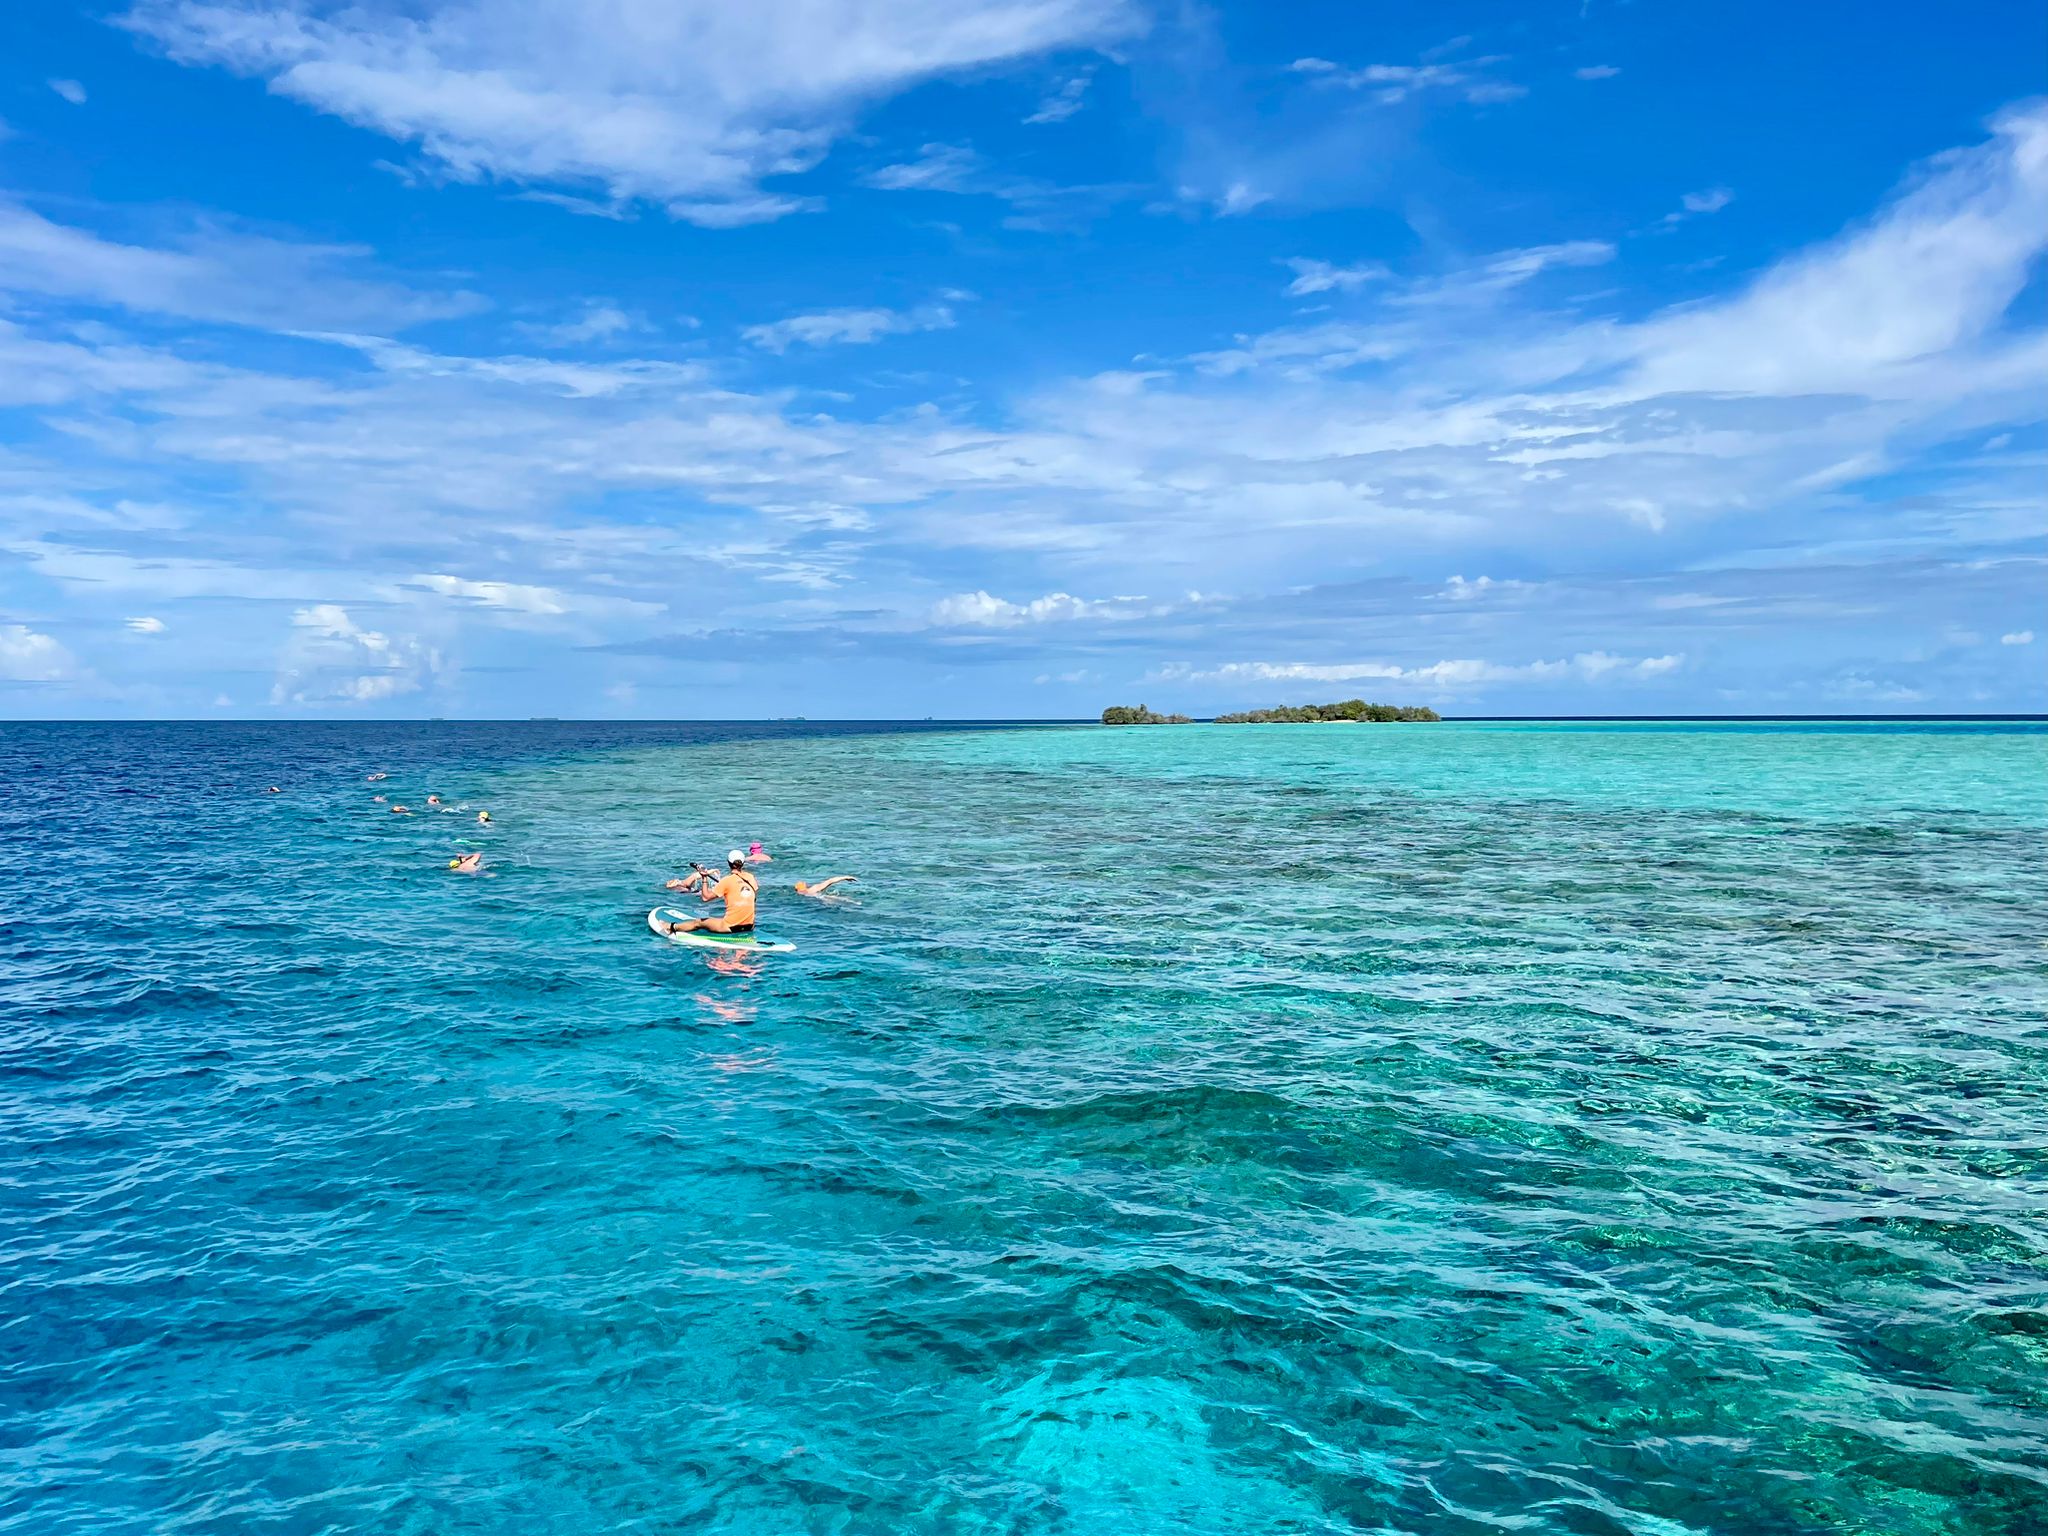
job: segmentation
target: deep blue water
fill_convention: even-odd
[[[1746,723],[996,729],[674,725],[0,725],[0,1532],[1158,1532],[2017,1533],[2048,1529],[2048,741],[2039,723]],[[756,837],[772,849],[762,923],[799,950],[749,961],[669,947],[644,928],[664,877]],[[804,903],[790,879],[858,873],[855,904]],[[474,879],[445,868],[470,847],[488,860]]]

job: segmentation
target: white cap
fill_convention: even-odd
[[[742,852],[738,850],[733,850],[728,853],[727,859],[729,864],[739,864],[744,863],[746,859],[746,855]]]

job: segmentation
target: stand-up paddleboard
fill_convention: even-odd
[[[725,934],[700,929],[676,933],[664,933],[656,924],[690,920],[692,914],[674,908],[658,907],[648,913],[648,922],[651,930],[674,943],[714,949],[780,953],[794,952],[795,945],[761,937],[751,933]]]

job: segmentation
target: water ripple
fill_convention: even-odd
[[[2048,955],[2047,738],[2038,727],[1346,728],[982,732],[565,726],[0,727],[0,1402],[0,1533],[670,1531],[751,1533],[1526,1532],[2010,1536],[2048,1526]],[[641,918],[666,873],[751,836],[777,849],[765,910],[798,953],[749,964],[653,943]],[[859,872],[858,907],[800,904],[783,880]],[[493,810],[393,818],[372,792]],[[703,790],[749,783],[747,826]],[[482,878],[449,875],[451,850],[482,848]]]

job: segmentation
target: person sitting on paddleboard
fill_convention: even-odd
[[[827,897],[832,886],[845,882],[855,882],[858,877],[847,875],[838,875],[813,883],[797,881],[794,886],[796,894],[813,897]]]
[[[727,904],[723,916],[661,923],[657,931],[667,934],[700,930],[715,933],[750,933],[754,930],[755,901],[759,881],[745,870],[746,855],[734,849],[728,856],[729,872],[713,886],[707,878],[697,884],[698,894],[703,901],[722,900]],[[707,876],[711,872],[700,870],[699,876]]]

